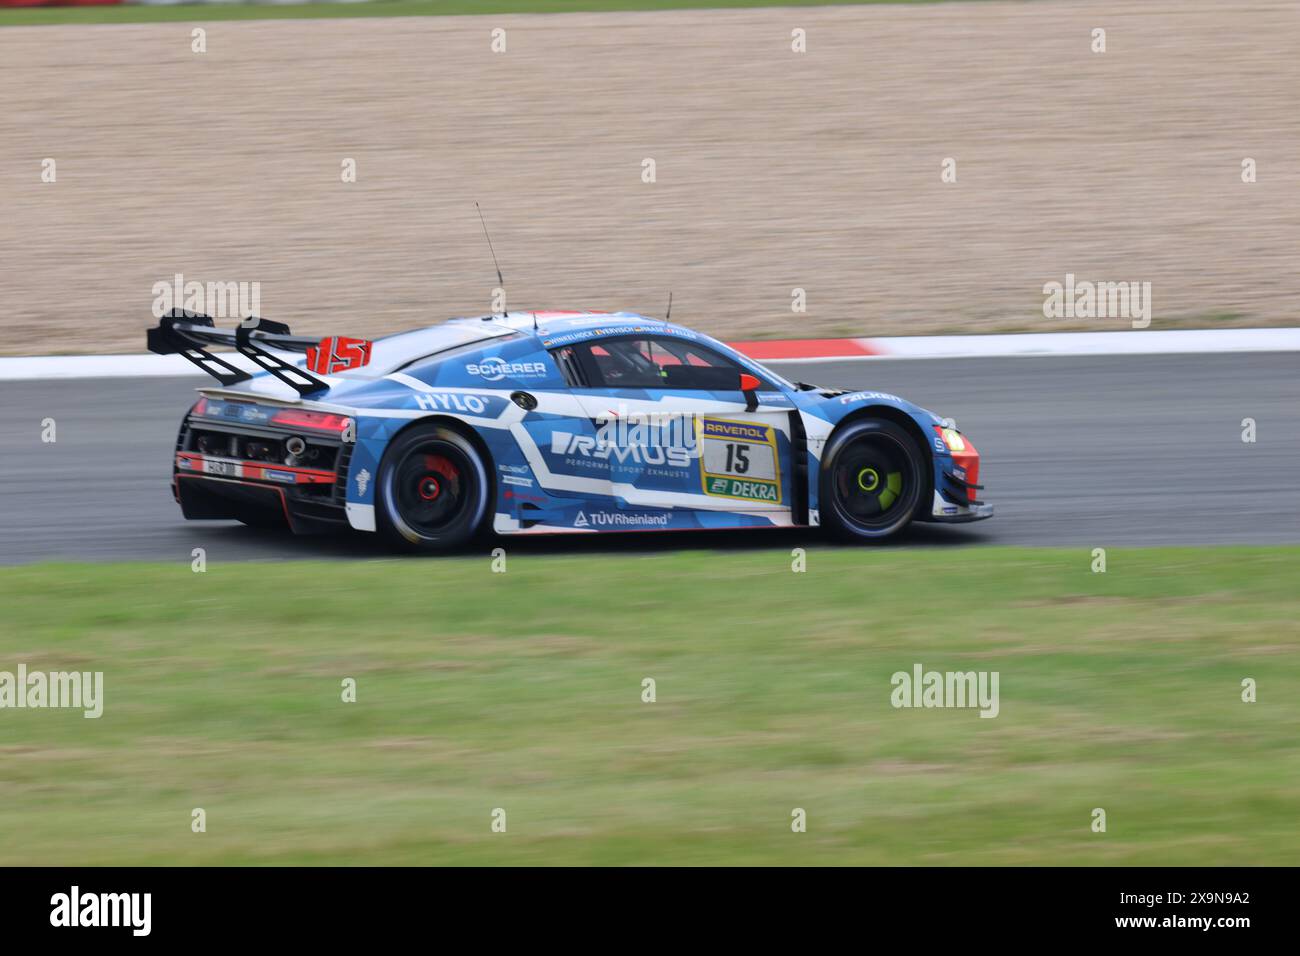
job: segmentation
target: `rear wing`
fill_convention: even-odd
[[[337,371],[365,366],[370,360],[372,342],[363,339],[332,337],[322,340],[292,335],[287,324],[252,316],[233,329],[218,329],[210,316],[176,308],[161,317],[158,325],[147,332],[147,348],[156,354],[180,354],[228,387],[250,379],[253,375],[207,350],[209,346],[223,346],[232,348],[304,396],[326,389],[330,384],[311,373],[327,374]],[[306,368],[280,358],[267,349],[307,354]]]

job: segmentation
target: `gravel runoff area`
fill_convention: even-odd
[[[0,29],[0,333],[0,354],[141,351],[156,283],[180,273],[190,281],[259,283],[259,311],[304,332],[377,334],[489,309],[496,281],[472,201],[484,204],[514,307],[627,308],[660,315],[673,291],[675,320],[730,338],[1129,327],[1127,319],[1044,319],[1043,283],[1078,279],[1151,282],[1155,329],[1194,325],[1295,325],[1295,250],[1300,247],[1300,127],[1293,101],[1300,84],[1300,21],[1290,0],[992,4],[988,3],[673,12],[208,23],[205,54],[191,52],[191,23]],[[1242,159],[1256,160],[1258,182],[1242,183]],[[1095,27],[1107,30],[1107,52],[1090,51]],[[945,157],[957,160],[957,182],[940,181]],[[791,52],[794,29],[807,30],[807,53]],[[491,30],[506,29],[506,52],[493,54]],[[807,312],[791,311],[793,289],[806,289]],[[357,182],[340,181],[344,160],[356,160]],[[56,182],[41,182],[44,159],[55,159]],[[643,183],[643,160],[654,159],[656,182]]]

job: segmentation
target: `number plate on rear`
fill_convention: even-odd
[[[227,461],[211,460],[205,460],[203,469],[205,473],[219,476],[234,477],[238,476],[239,471],[239,467],[237,463]]]

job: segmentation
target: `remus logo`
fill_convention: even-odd
[[[590,459],[609,461],[625,464],[629,461],[642,465],[655,465],[689,469],[693,450],[678,446],[642,445],[637,444],[619,445],[601,441],[593,436],[576,435],[556,430],[551,437],[551,453],[558,455],[574,454]]]
[[[50,925],[56,927],[131,927],[135,937],[148,936],[151,931],[151,893],[81,893],[78,886],[73,885],[69,893],[56,893],[51,898]]]
[[[509,363],[498,357],[488,357],[477,363],[468,363],[465,370],[470,374],[479,376],[488,381],[498,381],[506,377],[543,377],[546,373],[546,367],[544,362],[519,362]]]

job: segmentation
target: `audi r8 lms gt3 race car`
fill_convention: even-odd
[[[185,517],[284,525],[299,533],[345,527],[381,534],[417,549],[434,551],[459,546],[482,528],[504,535],[745,528],[825,525],[848,539],[881,540],[915,521],[966,522],[989,517],[993,508],[978,500],[979,453],[954,424],[889,393],[824,388],[791,382],[725,345],[693,330],[633,314],[547,311],[464,318],[375,340],[296,337],[281,323],[251,317],[232,330],[218,330],[208,316],[178,310],[163,317],[147,338],[152,352],[181,354],[220,380],[220,388],[205,388],[183,420],[175,449],[173,491]],[[253,375],[207,347],[229,345],[262,370]],[[306,353],[293,361],[275,353]]]

